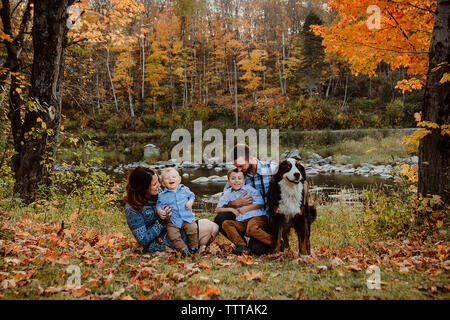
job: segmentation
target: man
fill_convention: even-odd
[[[239,144],[233,148],[232,155],[233,163],[238,170],[244,173],[245,183],[256,189],[261,195],[264,201],[264,209],[268,211],[267,199],[267,195],[269,184],[273,174],[275,174],[278,167],[278,165],[274,163],[262,162],[250,154],[249,148],[247,145]],[[268,253],[272,250],[270,247],[255,239],[251,238],[250,239],[248,246],[253,254],[263,254]],[[233,201],[230,201],[225,207],[238,208],[252,204],[253,199],[245,191],[240,197]],[[227,220],[235,220],[235,215],[231,212],[221,212],[216,215],[214,221],[219,227],[220,232],[225,236],[227,236],[222,227],[223,222]],[[230,187],[228,183],[227,183],[224,190]]]

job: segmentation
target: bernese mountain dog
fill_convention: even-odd
[[[273,252],[280,251],[282,236],[285,248],[289,250],[289,243],[288,239],[291,228],[294,228],[297,234],[299,243],[299,256],[304,257],[310,254],[310,226],[317,216],[316,208],[308,205],[305,200],[305,196],[304,183],[306,179],[306,173],[298,158],[289,158],[280,162],[277,173],[271,179],[268,191],[268,206],[270,218],[269,227],[271,233],[274,238]]]

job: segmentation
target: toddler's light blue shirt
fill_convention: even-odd
[[[167,204],[171,208],[172,212],[170,219],[173,224],[178,228],[181,228],[183,221],[191,223],[194,219],[194,215],[192,209],[187,210],[185,206],[187,201],[195,198],[194,193],[190,191],[190,189],[182,184],[180,184],[177,189],[178,190],[173,191],[166,188],[158,196],[156,207],[158,210],[162,210],[163,205]]]

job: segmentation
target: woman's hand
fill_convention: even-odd
[[[172,211],[170,207],[166,205],[164,205],[162,209],[157,212],[159,216],[162,220],[165,220],[169,218],[172,213]]]

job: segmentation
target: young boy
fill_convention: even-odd
[[[162,180],[162,184],[165,188],[163,192],[159,194],[156,206],[156,208],[159,212],[165,204],[173,210],[166,228],[168,237],[176,249],[180,251],[184,256],[196,253],[198,249],[198,230],[196,222],[194,220],[194,215],[192,211],[192,208],[195,196],[189,189],[189,188],[181,184],[181,177],[175,168],[165,168],[161,174]],[[188,239],[189,249],[181,238],[180,229],[184,230]]]
[[[264,201],[261,195],[257,190],[250,186],[245,184],[244,174],[236,168],[229,170],[227,175],[228,179],[228,184],[232,187],[225,190],[217,205],[216,213],[227,212],[231,212],[236,215],[236,220],[227,220],[223,222],[222,227],[227,236],[236,246],[235,253],[240,254],[245,252],[249,253],[250,249],[246,246],[246,242],[243,236],[248,236],[256,239],[270,246],[272,245],[272,236],[264,230],[268,223],[268,213],[263,209],[264,205]],[[253,198],[253,203],[236,209],[227,207],[226,206],[230,201],[234,201],[245,192]]]

